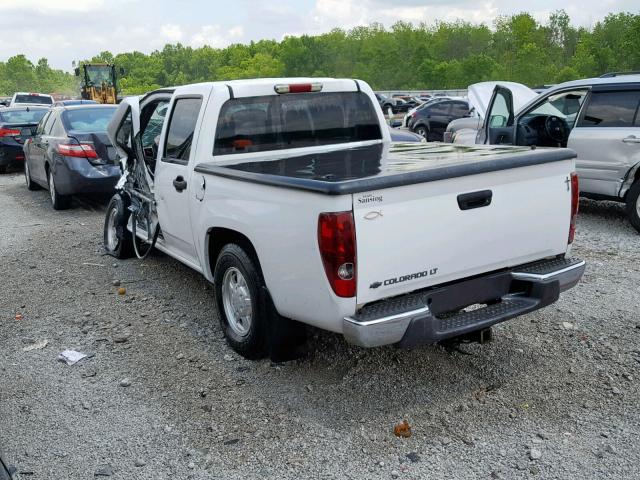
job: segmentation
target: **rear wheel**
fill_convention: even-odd
[[[632,186],[627,195],[626,206],[626,212],[632,226],[640,233],[640,178]]]
[[[423,137],[428,140],[428,129],[423,125],[418,125],[420,126],[416,127],[414,131],[419,135]]]
[[[214,287],[221,327],[228,344],[238,353],[247,359],[258,359],[270,356],[273,361],[283,361],[301,357],[299,347],[304,343],[306,330],[302,324],[280,316],[272,304],[256,259],[238,244],[229,243],[223,247],[218,257],[214,271]]]
[[[133,254],[133,245],[131,232],[127,231],[127,224],[130,214],[128,210],[128,204],[123,196],[119,194],[115,194],[111,199],[107,208],[107,213],[105,219],[103,240],[106,253],[117,258],[121,259],[130,258]]]
[[[34,182],[33,182],[31,177],[29,168],[28,163],[25,158],[24,165],[24,172],[26,185],[28,189],[28,190],[33,191],[37,190],[41,187]]]
[[[62,195],[58,193],[55,185],[55,181],[53,173],[50,169],[49,171],[48,180],[50,197],[51,199],[52,205],[55,210],[63,210],[69,208],[71,201],[71,196],[67,195]]]

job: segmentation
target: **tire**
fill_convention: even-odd
[[[280,316],[273,305],[265,285],[257,260],[239,245],[231,243],[223,247],[217,259],[214,271],[214,288],[221,327],[227,342],[237,353],[248,359],[255,360],[270,356],[273,361],[292,360],[301,356],[301,351],[298,347],[304,343],[306,332],[302,324]]]
[[[129,203],[125,196],[116,193],[111,199],[108,205],[104,226],[103,241],[105,252],[114,257],[120,259],[125,259],[133,256],[133,247],[132,234],[127,229],[127,225],[130,214],[128,209]]]
[[[50,168],[48,172],[48,177],[49,191],[52,204],[54,210],[61,210],[68,209],[71,203],[71,196],[67,195],[62,195],[58,193],[55,187],[55,181],[54,176]]]
[[[627,195],[626,202],[626,212],[630,222],[635,229],[640,233],[640,180],[639,178],[632,186]]]
[[[39,190],[40,186],[35,183],[32,179],[30,173],[27,160],[25,158],[24,165],[24,172],[26,185],[28,190],[33,191]]]
[[[413,129],[415,133],[423,137],[428,141],[428,139],[429,131],[427,127],[423,125],[419,125]]]
[[[7,171],[7,166],[5,165],[0,165],[0,174],[5,174]]]

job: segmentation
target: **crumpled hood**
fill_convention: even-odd
[[[481,118],[485,117],[487,108],[492,96],[494,90],[497,85],[501,85],[510,89],[513,95],[514,111],[516,114],[526,104],[538,95],[535,91],[524,85],[519,83],[506,81],[490,81],[486,82],[479,82],[468,87],[468,98],[469,102]]]

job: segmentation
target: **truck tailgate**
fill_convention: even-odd
[[[359,305],[438,284],[532,261],[566,252],[571,212],[571,192],[569,176],[574,169],[574,161],[571,159],[483,173],[352,194],[357,244],[357,301]]]

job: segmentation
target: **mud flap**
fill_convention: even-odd
[[[273,303],[268,290],[263,286],[264,293],[263,297],[267,307],[265,311],[269,312],[269,327],[267,342],[267,352],[272,362],[277,363],[294,360],[304,357],[306,354],[307,327],[303,323],[292,320],[279,315]]]

